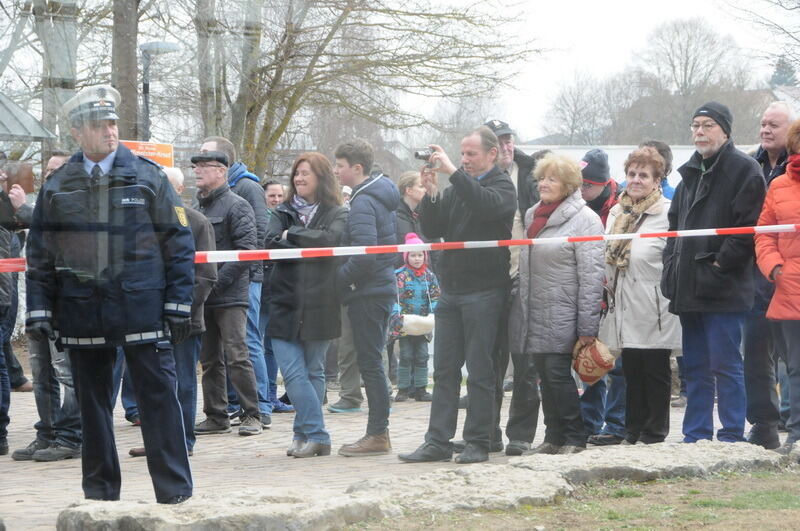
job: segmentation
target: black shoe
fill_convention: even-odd
[[[141,426],[141,420],[139,414],[135,414],[131,415],[127,415],[125,416],[126,420],[134,426]]]
[[[505,452],[507,456],[519,456],[523,455],[526,451],[530,450],[531,446],[527,441],[512,440],[506,445]]]
[[[49,447],[35,452],[32,457],[33,460],[39,462],[48,462],[81,457],[81,448],[72,448],[55,443],[49,446]]]
[[[9,447],[8,443],[6,439],[2,439],[1,441],[0,439],[0,455],[7,455],[9,451]]]
[[[432,394],[428,392],[425,387],[416,388],[414,395],[415,400],[419,402],[432,402]]]
[[[416,463],[427,462],[450,461],[453,453],[434,444],[426,442],[424,443],[412,453],[408,453],[398,454],[398,458],[403,462]]]
[[[237,410],[228,414],[229,420],[231,426],[236,426],[240,425],[242,421],[242,417],[244,414],[244,410],[240,408]]]
[[[16,461],[25,461],[33,459],[33,455],[36,451],[46,449],[51,445],[47,442],[37,438],[24,449],[17,449],[12,453],[11,458]]]
[[[468,443],[462,439],[458,441],[452,441],[453,453],[458,454],[463,452]],[[505,449],[502,441],[492,441],[490,445],[490,453],[496,453],[501,452]]]
[[[162,503],[167,504],[180,504],[185,502],[191,498],[191,496],[181,495],[177,495],[168,499],[168,500]]]
[[[548,442],[544,442],[532,450],[527,451],[524,455],[533,455],[537,454],[554,455],[559,453],[562,447]]]
[[[460,397],[458,403],[458,409],[466,409],[468,404],[468,394],[464,396]]]
[[[588,438],[587,442],[592,445],[601,446],[618,445],[625,439],[622,437],[610,434],[599,434],[597,435],[593,435]]]
[[[461,454],[455,458],[455,463],[468,464],[488,461],[489,457],[488,452],[474,444],[468,443]]]
[[[398,390],[394,399],[395,402],[403,402],[407,401],[410,397],[410,391],[412,391],[408,388],[403,388],[405,389],[398,389]]]
[[[772,450],[779,448],[781,445],[777,426],[773,425],[773,426],[762,424],[756,424],[751,429],[746,440],[752,444],[764,447],[765,449]]]
[[[227,433],[231,432],[230,425],[219,424],[208,418],[195,425],[194,432],[196,435],[217,434]]]
[[[268,428],[271,424],[271,416],[268,414],[260,414],[260,421],[263,428]]]

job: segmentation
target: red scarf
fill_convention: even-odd
[[[427,271],[427,265],[424,261],[422,265],[420,268],[415,268],[410,265],[411,264],[406,263],[406,264],[416,277],[420,277],[424,276],[426,271]]]
[[[534,213],[534,216],[531,224],[527,230],[527,238],[535,238],[545,226],[550,216],[563,201],[563,199],[557,202],[547,204],[541,203]]]
[[[794,180],[800,181],[800,154],[793,154],[788,157],[786,168],[786,173]]]

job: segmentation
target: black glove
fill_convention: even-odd
[[[173,344],[178,344],[183,342],[189,337],[191,330],[191,318],[171,315],[167,315],[164,317],[165,321],[165,328],[167,331]]]
[[[39,320],[26,325],[26,332],[34,341],[43,341],[48,339],[54,341],[56,337],[50,321],[44,320]]]

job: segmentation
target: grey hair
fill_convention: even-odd
[[[771,110],[780,110],[786,114],[790,123],[795,121],[798,118],[794,109],[788,102],[784,101],[774,101],[768,105],[764,112]]]
[[[166,175],[167,175],[168,179],[176,185],[184,185],[184,175],[181,169],[176,167],[164,167],[163,170]]]

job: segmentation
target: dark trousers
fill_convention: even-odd
[[[789,433],[785,442],[795,443],[800,440],[800,321],[796,320],[787,320],[785,321],[779,321],[785,346],[786,362],[789,384],[789,405],[790,409],[788,421],[786,427]]]
[[[456,429],[461,379],[461,368],[466,363],[468,373],[467,390],[469,398],[463,432],[464,440],[488,451],[495,426],[495,396],[496,392],[495,367],[496,338],[501,312],[505,304],[507,288],[500,288],[465,294],[453,294],[443,290],[435,312],[434,389],[428,430],[426,440],[443,448],[449,448]]]
[[[37,439],[49,445],[54,443],[71,448],[79,448],[82,443],[80,412],[74,386],[70,361],[67,353],[59,350],[47,339],[35,340],[28,338],[30,362],[34,388],[33,392],[39,419],[34,426],[37,433]],[[64,398],[62,403],[61,394],[62,389]]]
[[[538,376],[532,355],[522,354],[512,354],[514,369],[513,389],[509,412],[509,417],[506,427],[506,435],[510,441],[523,441],[531,443],[535,436],[539,417],[540,397],[538,382]]]
[[[544,441],[557,446],[571,445],[570,446],[586,447],[586,437],[576,385],[571,373],[572,358],[570,353],[548,353],[546,354],[533,354],[536,369],[541,379],[541,398],[545,427],[545,434]]]
[[[669,432],[671,385],[670,349],[623,349],[621,359],[626,385],[626,406],[625,418],[626,438],[630,443],[641,442],[648,444],[663,442]]]
[[[4,336],[2,340],[2,347],[6,362],[10,387],[14,390],[29,381],[13,351],[10,339],[15,326],[18,309],[18,273],[12,273],[12,283],[11,304],[4,313],[0,317],[0,324],[4,331]]]
[[[174,351],[177,386],[177,395],[181,408],[186,441],[187,445],[187,450],[192,451],[196,441],[194,430],[196,415],[197,393],[197,366],[201,345],[201,334],[194,334],[181,343],[173,346]]]
[[[10,422],[9,412],[10,402],[10,393],[11,387],[6,362],[7,359],[2,351],[2,344],[0,341],[0,442],[6,442],[7,434],[7,427]],[[6,333],[1,325],[0,325],[0,336]],[[7,310],[0,306],[0,313]]]
[[[386,341],[386,333],[389,315],[394,301],[392,297],[357,297],[348,306],[348,314],[352,329],[353,343],[357,357],[357,362],[369,404],[368,422],[366,431],[367,435],[380,435],[388,429],[389,405],[389,390],[382,360],[382,354]]]
[[[501,313],[499,318],[495,350],[493,354],[494,358],[495,392],[493,427],[492,441],[498,441],[502,442],[502,431],[500,427],[500,418],[504,393],[505,374],[508,368],[510,357],[510,353],[508,337],[508,323],[511,307],[511,295],[510,288],[504,292],[505,297]]]
[[[751,312],[745,315],[742,338],[743,344],[745,389],[747,401],[746,406],[746,418],[755,428],[776,428],[780,417],[778,396],[776,386],[775,361],[773,355],[773,338],[772,329],[779,325],[768,320],[763,312]]]
[[[227,387],[226,372],[230,373],[231,382],[238,396],[245,416],[260,419],[256,381],[246,342],[247,308],[240,306],[234,307],[206,307],[204,313],[206,330],[202,337],[200,360],[202,365],[202,385],[204,412],[208,418],[219,424],[228,424],[227,401]]]
[[[129,366],[140,411],[142,436],[146,450],[146,460],[158,502],[164,502],[177,495],[192,496],[192,481],[185,441],[181,410],[176,394],[175,362],[170,344],[164,342],[124,346],[126,361]],[[116,355],[116,348],[97,349],[71,349],[70,354],[75,384],[81,411],[81,419],[84,438],[82,449],[83,491],[87,499],[118,500],[120,496],[121,478],[113,427],[112,376]]]

